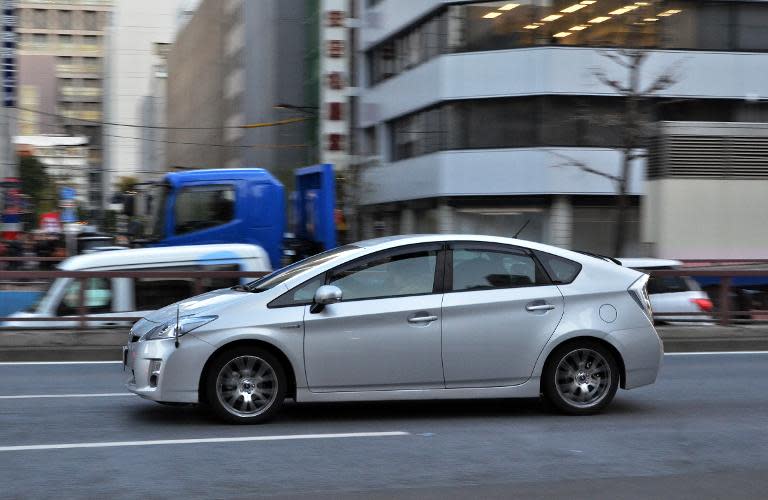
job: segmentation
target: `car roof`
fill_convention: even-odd
[[[61,262],[58,267],[62,270],[79,270],[99,268],[130,267],[141,265],[197,261],[224,260],[256,258],[269,260],[264,250],[258,246],[245,244],[213,244],[211,245],[195,245],[147,248],[116,250],[86,254],[71,257]]]
[[[619,258],[618,260],[624,265],[622,266],[639,269],[646,269],[668,267],[679,267],[683,265],[683,261],[669,259],[647,258]]]
[[[467,234],[415,234],[411,235],[403,235],[393,236],[371,239],[353,243],[356,246],[368,249],[384,249],[409,244],[449,241],[464,241],[494,243],[510,245],[516,245],[552,253],[561,254],[570,254],[564,256],[576,260],[582,260],[586,255],[557,247],[526,240],[505,237],[485,235]]]

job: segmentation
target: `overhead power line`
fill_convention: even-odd
[[[251,149],[281,149],[302,148],[311,147],[311,144],[252,144],[246,145],[230,144],[202,143],[183,141],[173,141],[140,137],[118,135],[105,133],[101,133],[102,136],[142,141],[169,144],[197,146],[212,147],[240,148]],[[19,119],[15,120],[20,123],[27,123],[53,127],[60,127],[63,125],[38,121]]]
[[[201,127],[176,127],[145,125],[131,124],[92,120],[70,117],[64,115],[36,110],[29,108],[17,107],[18,110],[57,118],[62,120],[80,122],[76,124],[87,124],[146,129],[173,130],[211,130],[234,129],[247,129],[271,127],[286,125],[310,120],[313,117],[297,117],[269,122],[255,123],[241,125],[231,126]]]

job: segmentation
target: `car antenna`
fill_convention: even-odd
[[[177,304],[176,320],[175,329],[174,327],[175,341],[175,347],[178,348],[179,346],[179,332],[180,328],[179,321],[179,310],[180,306]]]
[[[530,222],[530,219],[528,219],[523,225],[515,234],[513,237],[513,238],[517,238],[520,233],[525,229]]]

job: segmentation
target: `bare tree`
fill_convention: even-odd
[[[644,65],[650,54],[646,48],[621,48],[610,50],[601,50],[600,55],[610,64],[618,65],[625,73],[623,80],[610,78],[604,68],[592,68],[592,74],[598,82],[612,89],[622,99],[622,108],[617,117],[599,117],[602,121],[616,127],[620,135],[619,146],[622,156],[621,170],[618,175],[613,175],[563,154],[552,152],[563,161],[555,166],[569,166],[578,168],[585,172],[607,178],[616,184],[616,213],[613,248],[613,255],[618,256],[623,254],[626,237],[626,222],[630,199],[628,192],[634,161],[644,157],[650,140],[657,128],[652,107],[647,104],[659,93],[675,84],[679,79],[674,68],[669,68],[658,75],[648,84],[643,84]]]

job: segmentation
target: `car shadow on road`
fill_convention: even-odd
[[[288,400],[273,421],[286,424],[329,422],[349,422],[361,423],[368,421],[411,422],[415,420],[442,421],[473,419],[556,418],[571,418],[558,413],[541,400],[533,398],[529,399],[440,400],[375,402],[314,403],[295,403]],[[222,423],[212,413],[200,407],[189,406],[142,405],[134,410],[134,418],[156,425],[183,425],[218,424]],[[598,415],[587,418],[634,416],[655,412],[654,406],[617,398],[611,405]]]

